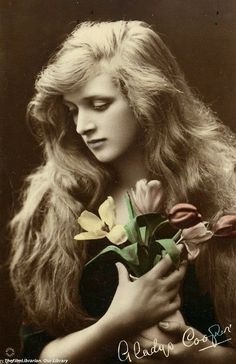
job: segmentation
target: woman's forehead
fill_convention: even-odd
[[[106,97],[111,96],[109,97],[114,97],[120,93],[120,91],[118,87],[117,87],[111,74],[104,72],[90,77],[81,87],[77,87],[76,89],[71,92],[67,93],[64,94],[63,97],[65,101],[73,102],[75,100],[94,97],[98,96],[99,97]]]

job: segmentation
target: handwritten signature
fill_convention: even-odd
[[[162,344],[158,343],[157,338],[154,338],[152,347],[147,348],[141,348],[139,341],[135,341],[132,347],[132,349],[126,340],[120,340],[118,347],[118,359],[122,362],[127,361],[132,362],[131,352],[136,359],[142,359],[145,357],[149,357],[159,352],[163,354],[166,358],[170,356],[170,352],[174,349],[174,345],[171,341],[167,344]],[[182,342],[185,347],[197,346],[202,343],[209,343],[211,344],[202,348],[198,349],[198,351],[202,351],[210,348],[214,348],[220,344],[227,342],[231,340],[231,338],[228,338],[221,341],[216,340],[218,339],[227,333],[231,333],[232,324],[231,324],[223,329],[217,324],[216,324],[209,327],[208,330],[209,335],[204,335],[200,338],[196,336],[195,331],[192,327],[188,327],[184,332],[182,336]]]
[[[170,351],[174,349],[173,343],[169,342],[167,345],[158,343],[156,337],[153,341],[153,345],[148,349],[141,349],[141,344],[137,341],[135,342],[133,346],[133,355],[138,359],[143,359],[144,357],[151,356],[159,352],[163,353],[165,357],[169,357],[170,353]],[[132,361],[129,349],[130,351],[130,349],[127,341],[123,340],[122,339],[119,343],[118,348],[118,357],[121,362],[123,362],[127,360],[128,359],[130,363]]]
[[[205,335],[204,334],[202,338],[199,338],[195,337],[194,328],[190,327],[185,331],[182,338],[182,342],[184,346],[189,347],[193,346],[198,345],[202,342],[204,343],[208,341],[212,344],[203,348],[199,349],[199,351],[201,351],[214,347],[218,346],[220,344],[227,342],[231,340],[231,338],[224,339],[223,341],[219,341],[216,339],[227,333],[231,333],[231,329],[232,325],[227,326],[222,330],[220,326],[221,325],[216,324],[211,326],[208,329],[209,335]]]

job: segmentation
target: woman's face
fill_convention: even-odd
[[[83,86],[74,92],[70,93],[64,94],[64,102],[72,114],[77,133],[81,135],[85,143],[90,150],[99,161],[105,163],[114,162],[123,158],[129,153],[135,153],[138,147],[138,140],[140,140],[140,128],[129,106],[127,101],[113,81],[111,76],[105,72],[92,78]]]

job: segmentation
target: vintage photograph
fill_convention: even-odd
[[[7,0],[0,3],[1,27],[1,74],[2,94],[0,148],[1,247],[0,262],[0,363],[141,364],[234,364],[236,360],[236,127],[235,119],[236,71],[236,2],[219,0]]]

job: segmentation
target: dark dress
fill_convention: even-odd
[[[116,267],[114,263],[120,260],[114,253],[110,253],[100,257],[95,264],[87,266],[84,271],[79,289],[82,299],[82,303],[84,307],[91,316],[99,318],[106,312],[110,304],[116,289],[118,282],[118,277]],[[201,295],[195,274],[194,265],[188,267],[188,270],[183,284],[182,295],[182,308],[181,310],[187,325],[192,326],[204,334],[209,335],[208,328],[217,323],[214,313],[214,308],[208,295]],[[54,339],[44,331],[33,327],[22,327],[22,335],[24,344],[23,348],[23,358],[32,359],[38,358],[45,345]],[[120,363],[116,354],[113,359],[110,359],[106,362],[110,364]],[[95,243],[90,251],[90,255],[94,256],[94,249]],[[219,341],[223,341],[222,335]]]

